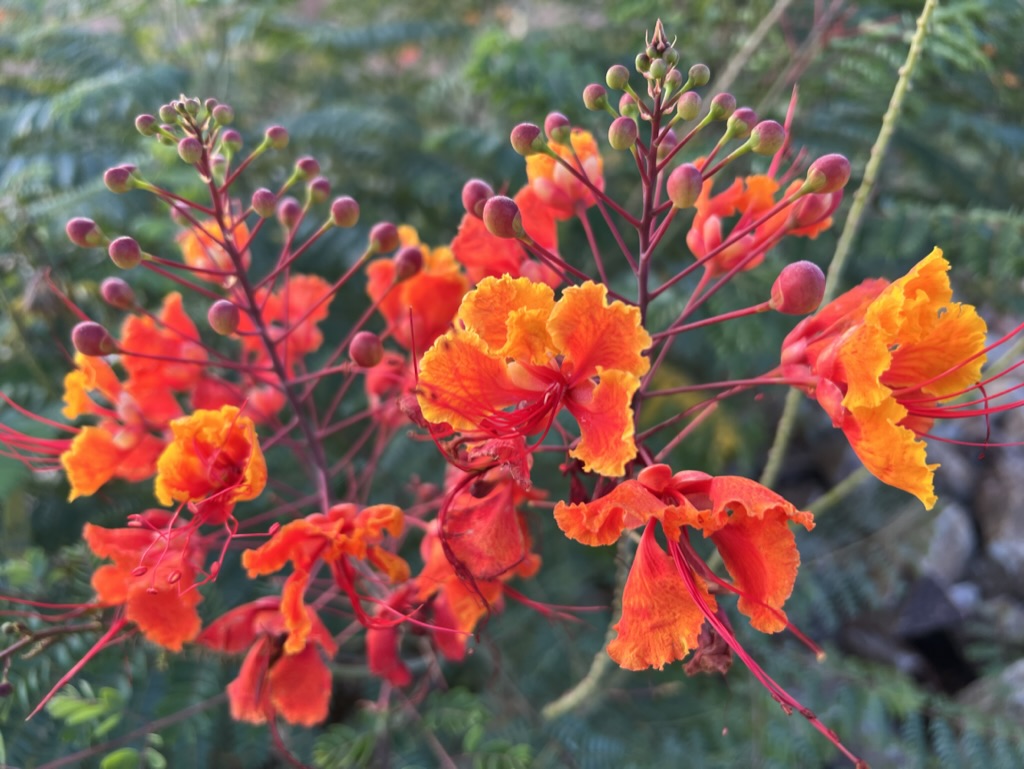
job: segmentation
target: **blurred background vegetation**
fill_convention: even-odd
[[[764,117],[783,118],[794,82],[801,82],[795,139],[811,156],[842,151],[854,164],[854,190],[901,66],[920,6],[900,0],[766,2],[615,0],[487,3],[469,0],[296,1],[6,0],[0,9],[0,382],[4,393],[36,412],[57,419],[72,316],[46,288],[45,274],[99,320],[117,321],[97,298],[98,282],[113,271],[104,254],[75,249],[62,232],[68,217],[91,216],[110,234],[132,233],[148,251],[173,252],[174,225],[147,195],[110,195],[100,177],[110,165],[134,161],[146,176],[188,193],[197,184],[171,151],[157,152],[133,130],[132,118],[182,94],[229,102],[250,147],[273,122],[292,133],[287,158],[314,154],[339,193],[357,197],[367,226],[380,218],[414,224],[426,243],[448,243],[461,219],[460,185],[472,175],[516,190],[526,176],[507,139],[510,126],[558,110],[600,134],[607,121],[584,111],[579,94],[612,64],[631,62],[659,16],[688,63],[703,61],[713,69],[711,88],[727,87]],[[830,652],[821,664],[791,637],[761,637],[738,620],[737,632],[766,668],[876,767],[1024,766],[1024,605],[1024,499],[1011,480],[1024,476],[1020,450],[943,450],[946,505],[926,514],[913,500],[855,476],[840,494],[818,499],[857,468],[842,441],[809,403],[779,487],[800,505],[819,500],[820,525],[800,541],[804,562],[789,616]],[[435,767],[438,743],[464,767],[827,767],[843,765],[835,750],[799,717],[787,718],[740,664],[727,677],[685,678],[679,666],[659,674],[612,673],[584,709],[549,724],[538,711],[585,674],[605,635],[607,610],[565,624],[514,605],[490,621],[475,655],[449,671],[450,691],[432,694],[415,715],[365,707],[377,694],[357,649],[340,658],[331,720],[319,730],[285,730],[284,739],[303,760],[316,767]],[[1024,317],[1024,172],[1024,5],[1006,0],[949,0],[936,11],[921,64],[847,272],[848,285],[869,275],[898,276],[938,243],[951,259],[959,298],[978,304],[995,329]],[[112,651],[91,663],[59,706],[25,724],[24,715],[93,641],[71,637],[13,661],[12,695],[0,700],[0,766],[278,767],[265,731],[230,722],[220,695],[237,666],[195,651],[172,658],[142,643]],[[85,519],[112,526],[151,503],[139,490],[111,483],[99,496],[66,505],[64,483],[0,458],[0,592],[60,601],[88,600],[93,558],[77,543]],[[672,458],[676,467],[758,474],[781,399],[733,402]],[[608,606],[616,569],[615,552],[574,546],[540,513],[533,522],[546,567],[524,592],[555,604]],[[786,321],[717,326],[682,350],[667,375],[684,382],[755,373],[774,365]],[[781,263],[805,257],[827,266],[839,228],[813,241],[788,242],[712,304],[711,310],[734,307],[738,296],[763,296]],[[310,258],[310,269],[337,274],[358,253],[363,232],[328,237]],[[403,484],[410,465],[436,474],[439,464],[399,454],[382,459],[380,487]],[[248,589],[240,573],[226,572],[202,608],[212,618]],[[635,187],[628,164],[606,152],[608,188],[628,200]],[[291,166],[261,161],[253,186],[280,184]],[[665,276],[687,262],[681,231],[658,267]],[[144,275],[134,288],[152,301],[167,287]],[[560,252],[585,248],[582,233],[567,225]],[[1024,421],[997,422],[1001,441],[1024,435]],[[3,424],[39,434],[38,427],[3,408]],[[783,9],[756,45],[747,45],[763,18]],[[355,295],[338,318],[353,318],[363,307]]]

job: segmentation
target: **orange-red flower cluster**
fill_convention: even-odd
[[[567,219],[594,205],[596,201],[594,190],[604,191],[603,161],[598,146],[592,134],[580,128],[572,128],[568,145],[552,141],[548,145],[565,163],[560,163],[552,156],[542,153],[532,154],[526,158],[528,180],[541,202],[550,207],[558,219]],[[581,176],[590,182],[589,186],[570,171],[566,166],[570,166]]]
[[[626,464],[636,456],[631,400],[650,364],[643,354],[652,341],[641,325],[639,311],[618,301],[608,303],[606,286],[589,282],[565,289],[557,303],[549,286],[507,276],[485,279],[465,297],[456,317],[456,327],[440,338],[421,360],[419,402],[425,420],[482,438],[509,438],[547,432],[563,406],[576,418],[580,428],[580,441],[569,453],[583,462],[586,470],[612,476],[623,475]]]
[[[950,267],[937,247],[905,276],[889,284],[883,280],[865,281],[798,325],[783,342],[783,371],[788,374],[810,374],[814,383],[808,388],[845,435],[866,468],[882,481],[916,495],[929,509],[935,504],[933,473],[938,465],[927,463],[925,442],[918,437],[927,433],[935,419],[947,415],[942,403],[975,389],[985,360],[986,325],[972,306],[953,302],[947,273]]]
[[[717,610],[717,601],[708,589],[707,581],[714,581],[739,595],[738,609],[749,617],[754,628],[767,633],[777,632],[788,626],[782,607],[792,590],[800,560],[789,521],[813,528],[812,514],[800,511],[780,496],[753,481],[737,476],[714,477],[694,471],[673,474],[666,465],[654,465],[643,470],[636,480],[625,480],[604,497],[582,504],[557,503],[554,518],[568,537],[592,546],[614,543],[625,529],[645,528],[624,592],[622,615],[616,627],[619,635],[608,646],[608,654],[623,667],[631,669],[658,667],[683,658],[696,647],[705,619]],[[689,549],[687,527],[699,530],[715,544],[733,581],[727,583],[716,578]],[[654,537],[654,523],[660,524],[672,555],[666,553]]]

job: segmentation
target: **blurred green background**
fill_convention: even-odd
[[[509,128],[557,109],[600,136],[607,121],[584,110],[579,93],[614,63],[631,64],[659,16],[687,64],[701,61],[712,67],[711,89],[726,87],[763,117],[783,118],[794,82],[801,83],[794,142],[811,156],[842,151],[853,162],[855,190],[897,78],[920,7],[902,1],[656,3],[649,0],[483,3],[474,0],[233,2],[7,0],[0,10],[0,388],[34,412],[57,419],[72,316],[46,288],[44,273],[98,319],[118,323],[97,296],[99,282],[114,271],[103,253],[74,248],[62,232],[68,217],[91,216],[110,234],[131,233],[150,252],[173,251],[174,224],[148,195],[110,195],[100,177],[111,164],[136,162],[146,176],[187,193],[198,184],[171,151],[158,152],[133,129],[133,118],[183,94],[232,104],[248,147],[257,144],[266,124],[281,123],[292,133],[283,161],[260,161],[252,186],[280,185],[298,155],[314,154],[337,191],[361,201],[361,231],[327,237],[305,262],[308,269],[336,275],[360,253],[366,227],[381,218],[415,225],[426,243],[448,243],[462,214],[458,191],[472,175],[515,190],[525,179],[522,160],[508,145]],[[868,479],[819,504],[820,526],[800,539],[804,565],[788,610],[792,620],[830,652],[820,665],[793,637],[761,637],[738,618],[737,633],[766,668],[875,767],[1024,766],[1024,498],[1015,481],[1024,476],[1022,451],[941,447],[940,506],[932,512]],[[612,673],[584,709],[548,724],[539,709],[584,676],[605,635],[607,609],[567,624],[512,605],[490,621],[469,663],[447,670],[451,690],[431,694],[413,716],[406,706],[379,713],[367,705],[378,694],[357,647],[341,654],[330,722],[317,730],[284,729],[285,742],[311,767],[437,767],[436,743],[466,767],[828,767],[845,765],[834,749],[799,716],[787,717],[740,664],[726,677],[686,678],[679,667],[647,674]],[[950,0],[933,17],[921,63],[847,270],[847,285],[871,275],[897,276],[939,244],[951,259],[959,299],[977,304],[996,332],[1024,317],[1024,46],[1024,6],[1011,0]],[[265,731],[232,723],[216,698],[238,667],[195,651],[173,658],[141,643],[109,652],[87,666],[61,716],[23,717],[92,641],[73,637],[15,659],[9,675],[15,691],[0,701],[0,766],[279,767]],[[77,543],[84,520],[113,526],[152,502],[139,490],[112,483],[95,497],[67,506],[62,478],[32,475],[17,463],[0,458],[0,593],[63,601],[88,600],[93,558]],[[772,393],[763,400],[737,399],[672,457],[677,466],[757,475],[782,401]],[[567,542],[541,510],[532,523],[546,565],[537,579],[519,587],[537,601],[607,607],[617,570],[614,548],[591,550]],[[679,352],[667,374],[681,382],[753,374],[773,366],[789,320],[716,325]],[[779,489],[799,504],[809,504],[856,470],[856,463],[825,418],[808,402]],[[764,296],[781,263],[804,257],[827,266],[845,216],[845,205],[833,230],[814,241],[787,242],[710,305],[713,311],[736,307],[737,297]],[[377,488],[402,485],[411,468],[437,475],[441,465],[420,445],[384,456]],[[207,619],[242,599],[248,584],[229,570],[202,607]],[[631,164],[605,150],[608,190],[635,202]],[[1024,421],[1013,415],[995,422],[994,440],[1021,440]],[[657,269],[666,276],[688,259],[680,234]],[[167,288],[149,275],[132,283],[150,302]],[[560,252],[586,248],[582,232],[567,224]],[[357,289],[334,313],[354,319],[363,307]],[[3,424],[40,435],[38,427],[2,408]],[[784,10],[755,46],[747,44],[763,18]],[[655,325],[679,309],[668,300]],[[551,495],[565,493],[552,473]]]

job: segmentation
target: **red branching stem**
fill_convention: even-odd
[[[588,242],[596,266],[602,282],[606,285],[609,283],[602,257],[591,226],[585,212],[582,207],[578,207],[576,212],[577,218],[581,224]]]
[[[143,267],[163,277],[167,278],[197,294],[213,301],[223,298],[222,296],[183,277],[161,267],[157,265],[153,259],[148,259],[141,263]],[[167,262],[169,265],[179,269],[187,269],[182,265],[172,262]],[[167,260],[159,260],[163,263]]]
[[[662,430],[672,426],[687,418],[694,412],[707,407],[711,402],[718,402],[751,388],[751,385],[738,385],[722,392],[683,411],[651,427],[636,436],[636,441],[638,445]]]
[[[51,420],[28,410],[18,404],[6,394],[0,390],[0,400],[2,400],[9,406],[23,416],[41,424],[60,430],[74,434],[79,432],[78,428]],[[11,429],[4,426],[0,426],[6,429]]]
[[[617,226],[616,226],[602,200],[598,198],[595,203],[616,243],[631,269],[635,274],[637,270],[637,266],[636,261],[630,249],[626,244]]]
[[[695,416],[693,420],[681,430],[663,447],[652,458],[653,460],[652,464],[660,462],[671,453],[671,451],[696,430],[709,417],[718,409],[718,403],[709,401],[704,404],[705,408]]]
[[[638,227],[640,222],[634,217],[594,184],[587,175],[583,173],[556,153],[555,160],[570,172],[575,178],[586,186],[594,195],[596,199],[604,200],[606,204],[629,222],[633,227]]]
[[[665,330],[652,335],[652,339],[656,342],[665,338],[706,326],[744,317],[763,313],[771,309],[770,302],[766,301],[755,305],[730,311],[722,314],[701,319],[688,324],[674,325]]]

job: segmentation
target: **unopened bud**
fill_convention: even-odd
[[[320,172],[320,164],[316,159],[310,156],[305,156],[296,161],[295,167],[296,172],[299,177],[304,180],[308,180],[317,176]]]
[[[209,308],[207,318],[210,326],[219,335],[226,336],[234,333],[238,328],[240,321],[240,312],[238,306],[231,301],[222,299],[214,302]]]
[[[671,69],[666,75],[664,79],[664,85],[666,90],[673,93],[681,88],[684,84],[682,73],[676,69]]]
[[[210,156],[210,165],[212,172],[220,174],[225,170],[227,163],[227,159],[222,153],[212,153]]]
[[[139,265],[142,259],[142,254],[138,242],[129,236],[122,236],[110,242],[108,249],[108,254],[113,262],[121,269],[131,269]]]
[[[365,368],[370,368],[375,366],[382,360],[384,352],[382,343],[377,335],[369,331],[360,331],[353,336],[349,346],[349,353],[352,360],[358,365]]]
[[[681,95],[676,105],[676,111],[681,120],[687,121],[695,119],[699,114],[702,104],[702,98],[696,91],[689,91]]]
[[[251,204],[252,208],[256,214],[262,218],[268,218],[274,215],[276,208],[277,201],[276,197],[272,191],[266,188],[259,188],[252,194]]]
[[[612,121],[609,127],[608,134],[609,143],[613,149],[620,150],[626,150],[631,148],[635,145],[638,135],[638,128],[636,123],[632,118],[621,116]]]
[[[666,193],[675,208],[688,208],[694,205],[700,194],[703,183],[703,178],[701,172],[694,164],[687,163],[677,167],[670,173],[666,183]]]
[[[128,165],[114,167],[106,170],[103,176],[103,180],[106,187],[112,192],[116,194],[121,194],[133,189],[134,185],[133,174],[136,166]]]
[[[494,196],[488,200],[484,207],[482,217],[485,226],[490,233],[500,238],[513,238],[522,237],[525,233],[522,223],[520,211],[514,200],[505,196]]]
[[[163,123],[174,124],[178,121],[178,113],[172,104],[165,104],[160,107],[158,111],[159,118]]]
[[[91,248],[101,246],[107,242],[107,238],[93,220],[82,217],[77,217],[68,221],[66,225],[66,233],[71,242],[83,248]]]
[[[332,224],[337,227],[348,228],[355,226],[359,219],[360,210],[358,202],[353,198],[349,196],[342,196],[337,198],[332,202],[330,212],[330,219]]]
[[[600,111],[605,109],[608,105],[607,92],[604,86],[595,83],[586,86],[583,92],[583,101],[586,108],[592,111]]]
[[[461,197],[463,206],[467,213],[477,218],[481,218],[484,205],[494,194],[492,187],[481,179],[471,179],[463,185]]]
[[[147,114],[139,114],[135,120],[135,126],[139,133],[144,136],[151,136],[158,132],[158,124],[157,120],[153,115]]]
[[[265,138],[270,147],[278,150],[286,148],[289,142],[289,135],[286,129],[282,126],[278,125],[274,125],[267,128],[265,132]]]
[[[618,109],[622,116],[638,120],[640,116],[640,111],[639,106],[631,94],[627,93],[623,93],[619,101]]]
[[[395,225],[389,222],[381,222],[374,225],[371,229],[369,234],[369,238],[371,249],[376,253],[388,253],[393,251],[400,246],[400,240],[397,228]]]
[[[160,126],[161,132],[156,135],[157,141],[164,146],[172,146],[176,145],[177,141],[173,136],[167,134],[173,134],[174,130],[174,126],[169,124],[164,124]]]
[[[807,194],[800,198],[795,205],[791,217],[792,226],[796,228],[808,227],[819,223],[831,216],[839,206],[843,198],[843,191],[839,190],[833,193],[817,194]]]
[[[541,130],[539,126],[531,123],[519,123],[512,131],[510,135],[511,145],[516,152],[524,157],[532,155],[543,150],[544,146],[544,142],[541,136]]]
[[[657,158],[662,161],[668,154],[678,143],[678,137],[674,130],[669,128],[664,134],[658,144],[657,149]]]
[[[629,82],[629,71],[624,65],[616,64],[609,68],[606,74],[606,83],[608,87],[617,90],[623,90]]]
[[[423,266],[423,254],[420,246],[406,246],[399,250],[394,259],[394,278],[397,283],[408,279],[414,276],[420,272]]]
[[[651,64],[651,59],[645,52],[641,52],[636,56],[635,65],[636,70],[641,73],[646,73],[649,71]]]
[[[662,59],[659,58],[652,60],[648,73],[647,73],[650,78],[656,80],[661,80],[665,78],[669,70],[668,64]]]
[[[825,287],[825,275],[817,265],[808,261],[798,261],[783,268],[773,285],[771,291],[770,305],[772,309],[785,314],[802,315],[810,313],[818,308],[824,295]]]
[[[736,100],[734,96],[728,93],[720,93],[713,98],[710,105],[709,112],[711,119],[716,120],[725,120],[729,118],[736,109]]]
[[[302,215],[302,206],[294,197],[286,196],[280,200],[277,207],[276,214],[279,221],[285,229],[290,231],[296,227]]]
[[[106,329],[98,323],[91,321],[86,321],[77,324],[72,330],[72,343],[76,350],[84,355],[92,357],[111,354],[117,351],[117,345]]]
[[[203,100],[203,106],[207,113],[212,114],[212,111],[219,105],[219,101],[216,99],[211,97]]]
[[[569,144],[571,137],[571,124],[568,118],[564,114],[557,112],[551,112],[546,117],[544,123],[544,129],[546,135],[550,141],[561,144]]]
[[[817,159],[808,169],[805,186],[812,192],[823,194],[834,192],[843,188],[849,180],[851,170],[849,161],[843,156],[839,154],[830,154]]]
[[[133,290],[129,284],[121,278],[113,277],[108,277],[101,282],[100,289],[100,293],[105,302],[116,309],[125,310],[129,310],[135,306],[135,295]]]
[[[308,189],[310,200],[315,203],[322,203],[326,201],[330,195],[331,187],[329,180],[325,177],[319,176],[309,181]]]
[[[758,119],[756,112],[752,109],[747,107],[743,107],[735,110],[729,117],[727,121],[726,133],[729,137],[739,139],[746,139],[751,133],[752,129],[756,126]]]
[[[9,681],[5,680],[0,682],[0,698],[6,698],[10,696],[14,691],[14,687]]]
[[[677,49],[670,46],[663,51],[660,57],[671,66],[677,65],[680,59],[680,55]]]
[[[230,125],[234,120],[234,111],[229,105],[223,104],[218,104],[212,108],[211,113],[213,120],[218,124],[224,126]]]
[[[237,152],[243,147],[243,142],[241,134],[236,129],[227,129],[221,135],[221,145],[229,152]]]
[[[752,146],[752,151],[761,155],[771,156],[778,152],[784,144],[786,139],[786,132],[783,126],[774,120],[765,120],[757,124],[751,132]]]
[[[710,70],[706,64],[699,63],[691,66],[688,72],[688,79],[693,87],[700,87],[706,85],[710,80]]]
[[[191,116],[194,117],[198,116],[202,105],[199,99],[190,97],[184,100],[183,104],[185,112]]]
[[[185,162],[192,165],[197,163],[202,159],[203,144],[195,137],[189,136],[182,139],[178,142],[178,153],[180,158]]]

